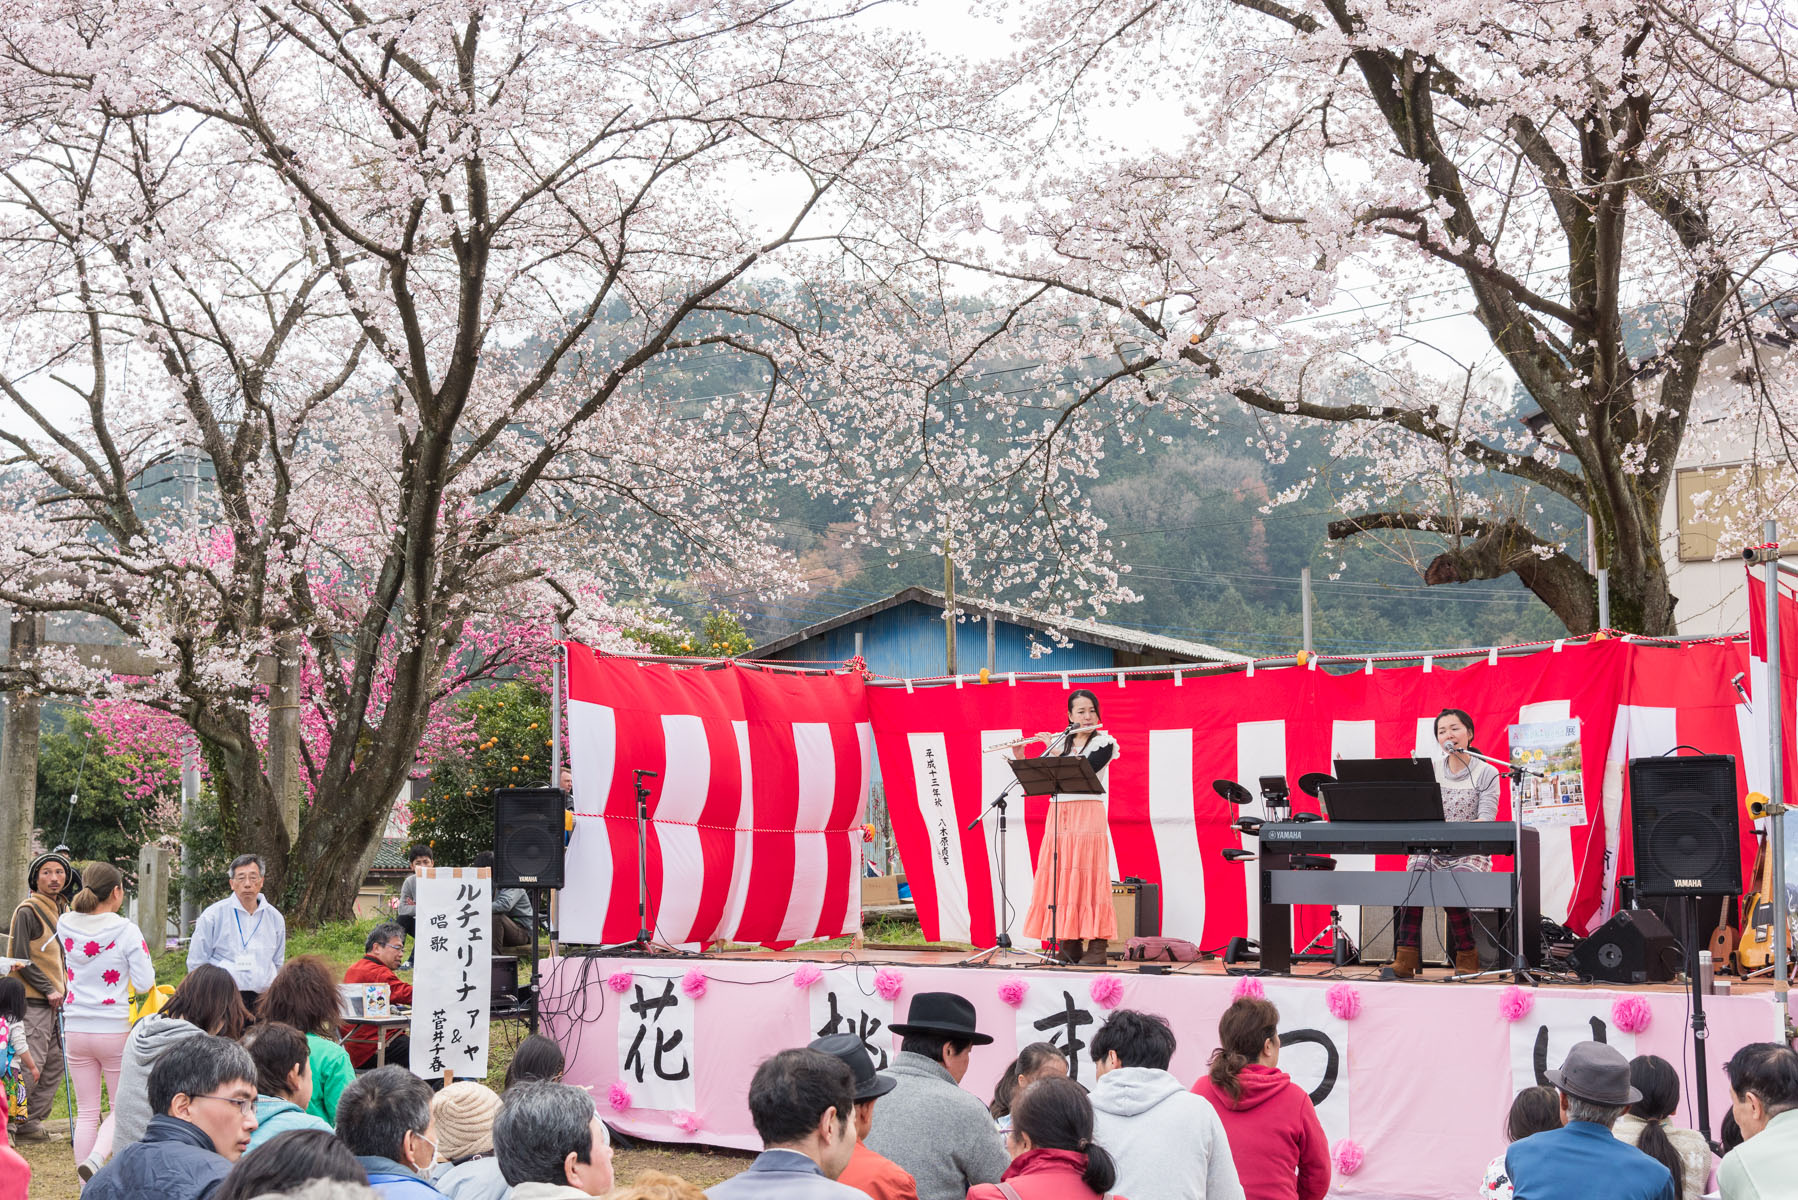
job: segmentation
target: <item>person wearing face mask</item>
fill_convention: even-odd
[[[1039,851],[1024,928],[1025,936],[1041,940],[1057,937],[1063,961],[1105,966],[1108,941],[1117,936],[1116,913],[1112,903],[1106,793],[1053,795],[1043,843]],[[1119,744],[1101,728],[1097,695],[1081,688],[1069,694],[1067,731],[1036,734],[1047,755],[1084,757],[1104,784],[1110,763],[1120,756]],[[1028,741],[1012,749],[1013,757],[1027,757]]]
[[[1461,709],[1445,708],[1436,716],[1435,736],[1442,755],[1434,764],[1442,799],[1444,819],[1450,822],[1492,821],[1497,819],[1501,776],[1495,768],[1465,752],[1473,748],[1474,722],[1470,715]],[[1395,920],[1395,956],[1392,973],[1399,978],[1413,978],[1421,966],[1422,906],[1400,907]],[[1481,969],[1469,911],[1464,907],[1446,907],[1449,947],[1454,954],[1454,973],[1471,974]],[[1411,871],[1488,871],[1491,865],[1486,855],[1412,854],[1407,867]]]

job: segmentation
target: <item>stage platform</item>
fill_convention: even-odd
[[[629,1134],[662,1142],[759,1148],[744,1102],[750,1076],[762,1057],[828,1032],[856,1031],[879,1058],[898,1051],[890,1027],[918,991],[952,991],[969,998],[993,1044],[976,1049],[963,1087],[984,1099],[1021,1045],[1044,1040],[1072,1050],[1074,1077],[1091,1084],[1090,1034],[1119,1006],[1167,1016],[1180,1042],[1171,1070],[1189,1084],[1205,1072],[1220,1015],[1240,990],[1257,988],[1282,1011],[1283,1068],[1310,1091],[1333,1147],[1359,1148],[1361,1168],[1335,1179],[1335,1193],[1369,1197],[1462,1198],[1476,1189],[1487,1161],[1503,1147],[1502,1122],[1515,1091],[1539,1081],[1574,1042],[1598,1036],[1626,1053],[1665,1056],[1693,1083],[1689,992],[1674,984],[1627,987],[1552,983],[1517,989],[1507,980],[1448,982],[1440,969],[1413,981],[1380,981],[1377,967],[1301,964],[1291,976],[1232,976],[1218,960],[1187,964],[1113,964],[1107,968],[1051,966],[1015,955],[984,965],[965,965],[969,951],[865,946],[857,950],[738,951],[705,955],[555,956],[544,963],[543,1020],[569,1053],[567,1081],[591,1087],[607,1123]],[[1730,1103],[1720,1067],[1741,1044],[1778,1039],[1781,1031],[1771,986],[1762,982],[1705,999],[1711,1134]],[[1696,1125],[1697,1091],[1689,1086],[1681,1123]]]

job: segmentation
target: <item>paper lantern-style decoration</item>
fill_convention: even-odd
[[[1528,1015],[1533,1008],[1534,998],[1530,992],[1516,985],[1504,988],[1499,997],[1500,1014],[1509,1022],[1515,1022]]]
[[[1361,997],[1358,989],[1351,984],[1339,983],[1329,988],[1326,994],[1326,1004],[1331,1014],[1344,1021],[1352,1021],[1361,1011]]]
[[[613,1110],[619,1112],[628,1111],[632,1106],[632,1095],[627,1085],[621,1081],[613,1081],[608,1090],[608,1102]]]
[[[612,973],[607,979],[607,985],[613,992],[621,994],[630,990],[633,980],[632,972],[620,970]]]
[[[822,977],[822,970],[814,964],[808,963],[802,963],[796,968],[793,978],[793,985],[801,990],[808,989],[817,983]]]
[[[1233,997],[1239,999],[1244,998],[1265,999],[1264,988],[1260,978],[1252,976],[1242,976],[1237,978],[1233,991]]]
[[[1105,974],[1094,979],[1089,988],[1089,993],[1094,1002],[1106,1009],[1113,1009],[1123,1000],[1124,988],[1121,979],[1115,975]]]
[[[1621,1031],[1632,1034],[1643,1033],[1648,1027],[1653,1017],[1652,1008],[1644,997],[1632,994],[1618,997],[1612,1004],[1611,1012],[1613,1024]]]
[[[1015,1009],[1021,1006],[1028,991],[1029,985],[1025,980],[1006,980],[999,985],[998,994],[1002,1002]]]
[[[695,967],[684,974],[681,983],[681,989],[684,994],[695,1000],[701,999],[706,994],[709,984],[708,978],[703,971]]]
[[[1354,1175],[1364,1163],[1364,1151],[1360,1144],[1352,1139],[1345,1138],[1338,1142],[1332,1152],[1333,1163],[1337,1173],[1341,1175]]]
[[[700,1123],[697,1114],[690,1110],[682,1110],[673,1116],[673,1124],[684,1132],[690,1134],[696,1133],[700,1127]]]

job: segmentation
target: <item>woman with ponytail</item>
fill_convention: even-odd
[[[1675,1180],[1676,1200],[1697,1200],[1706,1193],[1715,1162],[1705,1139],[1697,1131],[1673,1126],[1669,1120],[1680,1102],[1680,1077],[1671,1063],[1657,1055],[1642,1055],[1631,1060],[1630,1083],[1643,1096],[1612,1126],[1615,1137],[1631,1144],[1669,1168]]]
[[[1331,1178],[1329,1147],[1310,1096],[1277,1067],[1280,1055],[1279,1015],[1275,1005],[1264,999],[1244,996],[1235,1000],[1219,1020],[1219,1047],[1211,1054],[1209,1074],[1191,1089],[1211,1103],[1223,1123],[1247,1200],[1318,1200],[1328,1191]]]
[[[102,1077],[116,1107],[123,1055],[130,1030],[128,985],[143,993],[155,985],[154,971],[145,939],[136,926],[119,913],[125,898],[122,873],[110,864],[96,863],[83,872],[83,887],[74,898],[72,911],[62,914],[57,927],[64,954],[68,980],[63,1012],[68,1070],[74,1084],[76,1107],[72,1136],[76,1164],[105,1159],[111,1148],[111,1125],[102,1128],[100,1118]]]
[[[1106,1195],[1116,1182],[1116,1165],[1108,1152],[1093,1139],[1094,1113],[1085,1089],[1070,1079],[1052,1077],[1038,1081],[1019,1093],[1011,1110],[1012,1124],[1005,1143],[1013,1158],[998,1184],[980,1184],[969,1189],[966,1200],[1095,1200]],[[1126,1200],[1113,1195],[1109,1200]]]

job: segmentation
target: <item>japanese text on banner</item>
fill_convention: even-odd
[[[492,885],[487,868],[440,868],[422,871],[417,883],[417,928],[411,1037],[413,1073],[425,1078],[440,1078],[449,1069],[459,1078],[485,1079],[488,1069],[491,963]]]

